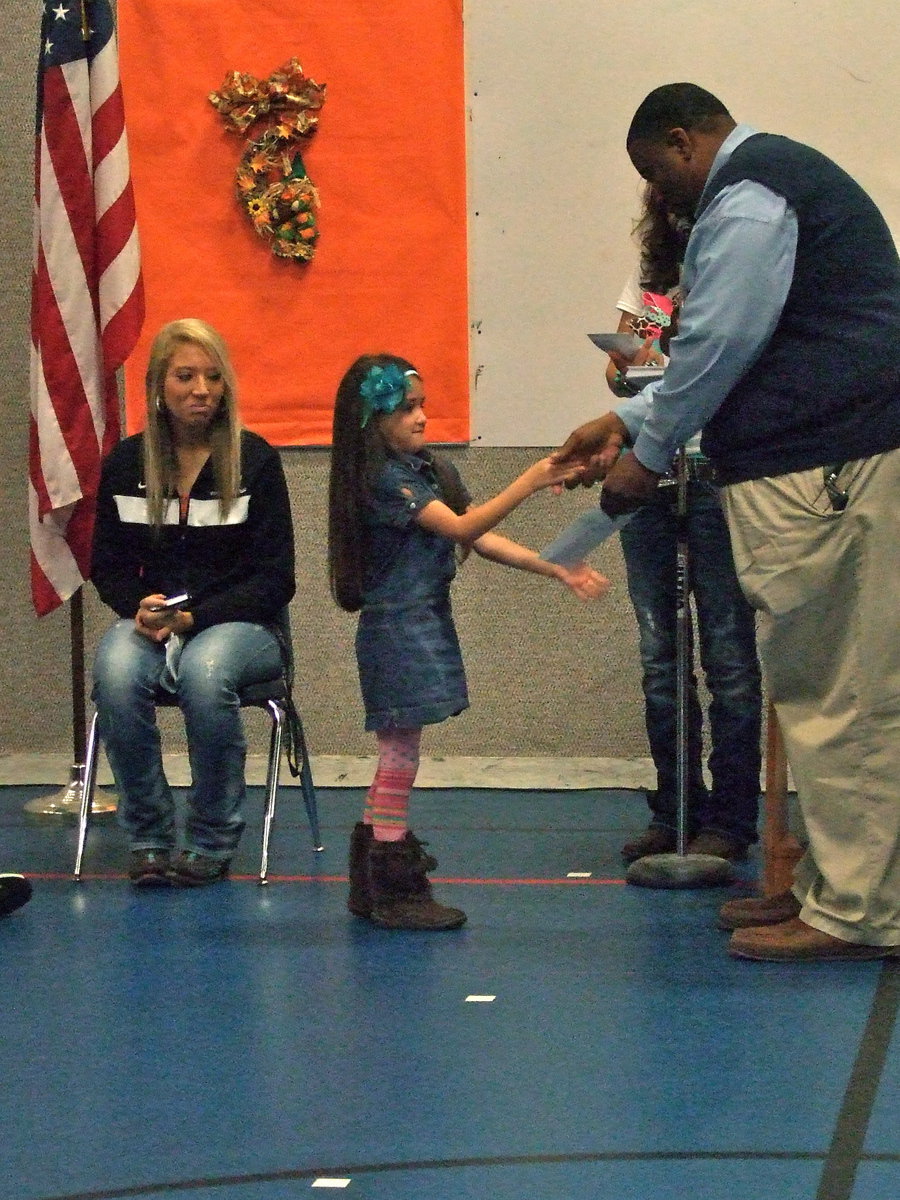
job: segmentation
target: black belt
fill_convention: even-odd
[[[685,457],[685,474],[688,481],[716,483],[717,481],[715,469],[712,463],[702,456],[693,455]],[[670,471],[660,478],[660,486],[668,486],[677,484],[677,461]]]

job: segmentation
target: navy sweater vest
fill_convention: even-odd
[[[704,429],[703,447],[724,483],[778,475],[865,457],[900,446],[900,260],[888,227],[872,200],[848,174],[818,151],[780,136],[759,133],[742,142],[712,179],[697,216],[725,186],[752,179],[785,198],[798,217],[798,244],[793,280],[779,323],[759,358],[736,385]]]

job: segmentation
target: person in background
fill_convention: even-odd
[[[262,437],[241,428],[237,404],[237,383],[222,335],[200,319],[182,319],[162,327],[152,345],[146,381],[146,430],[120,441],[102,465],[90,576],[100,596],[121,618],[102,638],[95,657],[93,693],[101,734],[119,793],[118,818],[130,837],[130,881],[138,887],[207,885],[225,879],[243,828],[246,746],[237,694],[245,685],[277,678],[286,663],[282,615],[295,590],[293,528],[281,457]],[[184,716],[192,780],[182,849],[176,854],[175,804],[163,767],[154,696],[160,686],[174,693]],[[185,597],[176,606],[165,603],[177,593]]]
[[[474,507],[453,464],[429,451],[425,441],[425,394],[421,376],[411,362],[393,355],[366,355],[354,361],[339,385],[335,407],[329,501],[329,557],[331,592],[341,609],[359,613],[356,652],[367,729],[375,732],[379,759],[362,818],[352,832],[349,859],[349,911],[382,927],[412,930],[450,930],[465,923],[465,912],[435,901],[427,875],[438,863],[408,827],[409,796],[418,770],[422,727],[442,721],[468,708],[466,680],[450,603],[450,586],[456,570],[457,546],[508,566],[558,579],[583,599],[603,595],[608,581],[583,563],[568,569],[543,561],[536,552],[489,531],[532,493],[570,478],[573,469],[553,467],[548,458],[535,463],[494,498]]]
[[[730,860],[742,860],[757,836],[761,758],[761,679],[755,639],[755,615],[737,580],[724,516],[709,462],[699,453],[699,435],[687,445],[687,528],[690,591],[693,597],[701,663],[709,693],[711,791],[703,775],[703,716],[693,667],[688,683],[688,853],[713,855]],[[630,594],[638,627],[647,736],[657,777],[656,791],[647,794],[651,817],[647,830],[621,847],[626,864],[649,854],[673,852],[677,842],[677,522],[675,476],[667,473],[653,495],[619,532]],[[606,378],[614,395],[634,395],[623,374],[630,362],[664,364],[664,348],[677,331],[681,264],[691,226],[668,211],[648,185],[637,230],[641,256],[618,301],[618,331],[638,334],[646,344],[627,361],[610,359]]]
[[[664,378],[571,434],[556,460],[585,465],[585,480],[605,476],[601,503],[608,516],[631,511],[653,496],[677,446],[703,428],[702,447],[717,471],[739,581],[760,617],[759,646],[769,694],[776,708],[809,842],[790,889],[777,896],[727,901],[719,922],[733,931],[728,950],[739,958],[790,962],[880,959],[900,955],[900,738],[900,633],[894,597],[900,586],[896,499],[900,491],[900,362],[892,351],[900,338],[900,258],[885,220],[864,189],[825,155],[790,139],[737,124],[719,99],[692,83],[657,87],[638,107],[627,135],[626,148],[638,173],[659,192],[668,209],[693,221],[682,273],[684,301]]]

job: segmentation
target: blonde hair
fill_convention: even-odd
[[[240,489],[240,460],[241,428],[237,405],[237,383],[226,342],[214,328],[200,319],[184,318],[165,324],[157,334],[151,347],[146,377],[146,425],[143,442],[144,478],[149,516],[152,526],[162,526],[168,501],[176,495],[177,460],[167,410],[163,402],[164,381],[174,352],[182,344],[195,344],[207,353],[221,373],[224,386],[222,401],[210,425],[209,437],[213,470],[219,495],[222,516],[227,514]]]

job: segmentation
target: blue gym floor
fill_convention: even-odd
[[[0,1177],[14,1200],[118,1200],[125,1197],[190,1197],[194,1200],[292,1200],[315,1189],[370,1200],[893,1200],[900,1198],[900,1045],[895,1020],[900,992],[900,962],[790,966],[732,961],[714,919],[721,900],[751,888],[760,863],[755,856],[731,890],[651,891],[625,885],[617,847],[646,820],[642,797],[625,791],[421,791],[414,795],[414,827],[438,856],[436,895],[467,910],[470,922],[459,932],[421,935],[380,930],[346,914],[345,847],[362,802],[361,790],[320,790],[325,852],[314,856],[297,791],[283,787],[273,836],[270,886],[256,886],[259,822],[248,826],[230,883],[193,891],[133,892],[124,878],[124,837],[110,821],[94,822],[81,885],[70,882],[75,829],[52,819],[26,821],[21,806],[47,788],[0,788],[0,870],[21,869],[35,881],[32,903],[0,922],[4,1006],[0,1124]],[[260,810],[258,788],[248,811]]]

